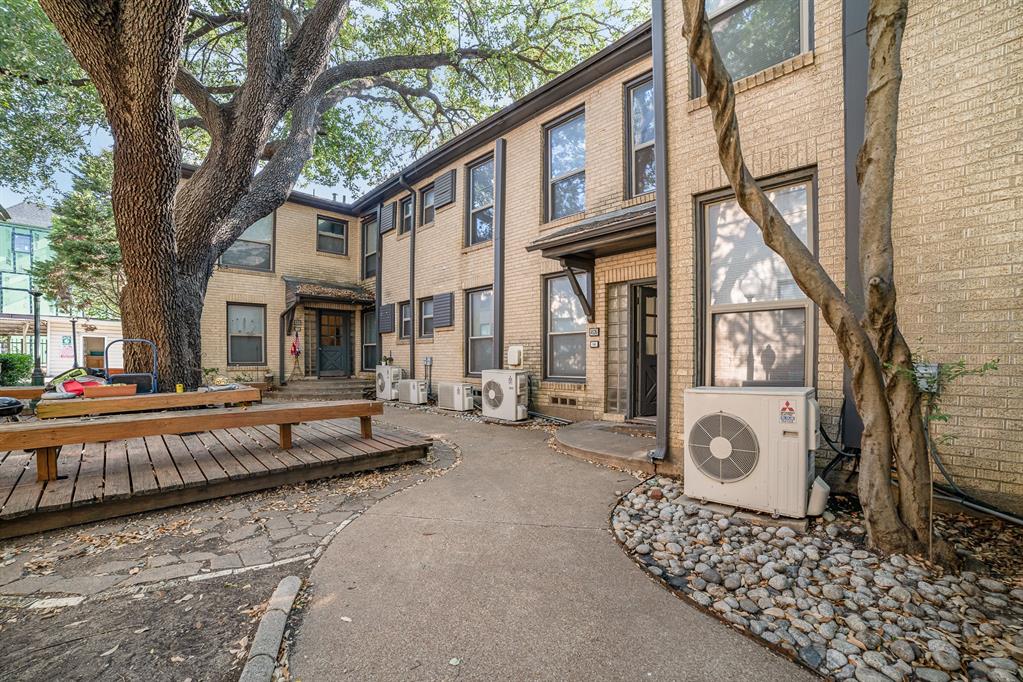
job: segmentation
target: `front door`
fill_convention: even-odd
[[[657,293],[655,285],[642,285],[633,286],[633,393],[633,417],[656,416],[657,402]]]
[[[318,314],[318,336],[317,359],[318,377],[344,377],[349,375],[351,349],[349,341],[350,316],[345,313],[321,310]]]

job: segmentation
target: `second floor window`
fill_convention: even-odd
[[[491,157],[470,167],[469,172],[469,209],[468,244],[473,245],[491,240],[493,236],[494,208],[494,159]]]
[[[347,254],[347,228],[349,224],[345,221],[323,217],[317,217],[317,251],[342,255]]]
[[[272,213],[258,220],[248,227],[241,235],[221,256],[221,266],[239,268],[270,272],[273,267],[273,247],[274,215]]]
[[[434,221],[435,211],[435,191],[432,185],[421,191],[420,195],[422,207],[420,225],[428,225]]]
[[[399,234],[404,234],[411,231],[414,223],[414,216],[413,197],[409,196],[401,200],[400,205],[401,213],[399,227]]]
[[[376,255],[377,251],[378,229],[378,224],[376,218],[373,218],[363,221],[362,228],[362,274],[364,279],[375,275],[377,262]]]
[[[553,220],[584,211],[585,205],[585,115],[581,112],[564,121],[547,128],[546,150],[548,219]]]
[[[750,76],[810,49],[811,33],[809,25],[810,0],[704,0],[715,44],[732,79],[737,80]],[[697,97],[702,91],[698,77],[694,85]]]
[[[631,196],[637,196],[651,192],[655,189],[655,177],[654,136],[655,132],[654,113],[653,80],[649,78],[628,88],[629,129],[628,133],[629,155],[629,184]]]

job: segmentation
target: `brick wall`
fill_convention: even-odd
[[[245,375],[258,380],[268,370],[276,376],[279,369],[279,340],[280,316],[285,308],[285,284],[282,277],[289,276],[339,283],[359,283],[361,237],[358,221],[353,217],[289,202],[276,210],[274,268],[272,272],[258,272],[241,269],[218,267],[210,281],[205,301],[202,322],[202,362],[204,367],[215,367],[230,376]],[[266,306],[266,362],[261,365],[229,366],[227,360],[227,303],[257,304]],[[336,255],[316,251],[316,219],[320,215],[348,221],[348,255]],[[361,366],[361,325],[355,312],[356,346],[356,370]],[[286,357],[286,373],[290,374],[292,367],[290,357]],[[289,338],[283,351],[287,353],[291,342]],[[362,283],[372,289],[372,279]]]
[[[958,481],[973,491],[1023,495],[1023,412],[1014,402],[1023,396],[1021,302],[1023,173],[1019,100],[1020,41],[1023,5],[1007,0],[979,9],[972,3],[912,2],[903,45],[904,78],[901,101],[894,220],[900,319],[907,338],[926,358],[949,363],[963,357],[974,366],[997,356],[1003,361],[997,374],[965,380],[949,392],[945,405],[952,421],[937,431],[956,435],[955,443],[941,446]],[[737,107],[745,154],[754,174],[761,177],[802,168],[814,168],[817,180],[817,253],[834,280],[844,287],[844,222],[842,16],[840,0],[814,1],[814,51],[737,84]],[[689,64],[682,35],[682,9],[678,3],[666,2],[669,214],[672,309],[670,322],[671,372],[669,428],[671,465],[682,465],[683,389],[698,383],[696,277],[694,206],[700,193],[727,186],[717,158],[709,111],[702,101],[689,98]],[[816,383],[824,428],[834,435],[842,398],[843,365],[830,331],[817,316]]]
[[[551,396],[573,397],[577,403],[571,415],[585,418],[603,415],[603,347],[587,351],[587,381],[583,384],[542,381],[543,275],[560,271],[560,264],[525,248],[542,235],[582,220],[650,198],[626,199],[623,174],[624,110],[624,84],[650,70],[652,62],[648,58],[625,68],[507,133],[506,186],[505,345],[523,345],[526,369],[533,378],[531,396],[534,406],[549,413]],[[468,381],[479,385],[479,378],[465,377],[465,290],[493,285],[493,242],[465,247],[466,165],[493,151],[492,143],[477,149],[414,186],[417,192],[447,171],[456,169],[456,202],[437,210],[434,224],[417,228],[415,299],[454,292],[454,326],[436,329],[433,339],[416,338],[416,375],[422,378],[424,356],[433,357],[433,381]],[[544,124],[583,104],[586,111],[586,212],[549,223],[542,221]],[[383,237],[383,300],[385,304],[409,300],[409,235],[394,230]],[[626,257],[597,260],[597,281],[606,284],[611,273],[644,271],[644,277],[653,276],[654,255],[651,249],[638,258],[646,264],[640,268]],[[408,343],[391,334],[383,334],[384,353],[392,352],[396,364],[408,370]],[[602,327],[602,299],[599,295],[594,326]],[[387,203],[408,195],[404,193],[387,198]]]

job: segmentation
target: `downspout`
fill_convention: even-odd
[[[664,460],[668,453],[670,396],[669,383],[670,379],[669,364],[671,355],[669,346],[670,286],[668,215],[667,129],[666,122],[665,70],[666,66],[665,43],[664,0],[652,0],[652,23],[651,28],[655,121],[655,225],[656,247],[657,311],[657,403],[656,448],[648,453],[652,461]]]
[[[380,232],[381,216],[383,204],[379,203],[375,210],[376,214],[376,220],[375,220],[377,235],[375,286],[375,293],[376,336],[377,360],[378,364],[382,364],[382,358],[384,357],[382,343],[382,334],[380,330],[380,313],[382,306],[382,273],[383,261],[382,256],[383,236]]]
[[[417,309],[415,298],[415,251],[417,227],[416,213],[418,209],[413,198],[413,217],[409,241],[409,299],[410,321],[409,352],[409,378],[415,379],[416,356],[415,354]],[[398,182],[400,186],[414,196],[414,191],[412,187],[407,181],[404,173],[399,175]],[[399,309],[398,314],[398,328],[400,333],[401,320]]]
[[[504,354],[505,262],[505,215],[506,139],[500,138],[495,141],[494,164],[495,179],[493,253],[494,257],[493,286],[493,312],[495,325],[493,342],[495,368],[500,369],[504,368]]]

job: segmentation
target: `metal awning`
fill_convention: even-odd
[[[527,246],[527,251],[540,251],[544,257],[559,260],[568,257],[586,260],[654,247],[656,243],[655,230],[655,204],[651,201],[582,220],[560,230],[541,237]]]

